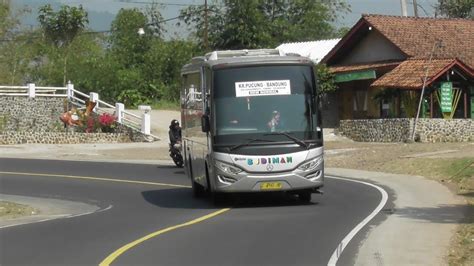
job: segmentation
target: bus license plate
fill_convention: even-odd
[[[282,183],[280,182],[265,182],[260,184],[260,189],[263,190],[278,190],[282,188]]]

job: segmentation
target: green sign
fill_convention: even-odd
[[[453,87],[452,82],[443,82],[441,83],[440,92],[440,103],[441,111],[444,113],[451,113],[452,111],[453,89],[452,91]]]
[[[471,96],[471,118],[474,119],[474,96]]]
[[[473,86],[471,87],[470,88],[471,96],[470,100],[471,98],[471,118],[474,119],[474,86]]]
[[[360,71],[345,73],[336,74],[335,77],[335,82],[346,82],[356,80],[374,79],[376,78],[376,74],[374,70],[368,70],[364,71]]]

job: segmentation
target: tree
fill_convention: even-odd
[[[474,19],[474,0],[439,0],[436,9],[439,10],[442,15],[453,18],[467,18]]]
[[[3,3],[0,3],[0,36],[4,38],[5,34],[10,27],[11,25],[11,20],[9,14],[9,9],[10,9],[8,5]]]
[[[209,42],[212,49],[233,49],[254,48],[273,47],[283,42],[315,40],[332,37],[337,33],[332,23],[337,20],[339,14],[350,10],[344,0],[220,0],[216,0],[210,8],[209,17]],[[202,6],[189,7],[181,11],[182,19],[187,25],[196,27],[195,35],[201,45],[204,28],[204,11]]]
[[[324,64],[319,64],[315,66],[316,76],[318,81],[319,87],[318,94],[321,95],[333,92],[337,89],[337,86],[335,82],[335,75],[329,71],[329,68]]]
[[[28,9],[24,9],[13,12],[8,5],[4,3],[0,3],[0,84],[10,84],[14,85],[18,82],[24,82],[26,78],[30,62],[34,56],[31,47],[34,42],[35,44],[35,33],[21,28],[20,17],[25,13],[30,11]]]
[[[40,6],[38,20],[46,38],[53,46],[63,52],[63,84],[66,85],[67,75],[67,62],[69,54],[69,47],[79,33],[80,34],[85,28],[88,23],[87,13],[82,6],[76,7],[72,7],[65,5],[61,7],[59,11],[55,12],[49,4],[46,5],[41,7]]]

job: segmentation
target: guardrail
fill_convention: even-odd
[[[31,98],[40,97],[60,97],[67,98],[69,102],[78,108],[84,108],[87,100],[97,103],[93,110],[96,114],[108,113],[112,112],[117,119],[117,122],[131,128],[142,132],[147,135],[151,135],[150,130],[151,121],[149,112],[152,108],[149,106],[139,106],[139,109],[143,111],[141,116],[137,115],[125,110],[123,103],[116,103],[115,106],[99,99],[99,94],[92,91],[89,95],[75,89],[73,84],[69,82],[65,87],[51,87],[37,86],[33,83],[28,84],[25,86],[0,86],[0,96],[6,96],[27,97]]]

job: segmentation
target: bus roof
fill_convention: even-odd
[[[200,67],[205,66],[212,68],[216,66],[242,66],[251,65],[274,64],[304,64],[313,65],[313,62],[309,58],[301,56],[297,54],[286,54],[279,50],[275,49],[259,49],[249,50],[245,49],[245,50],[216,51],[208,53],[204,56],[194,57],[188,64],[184,65],[181,72],[185,73],[198,71]]]

